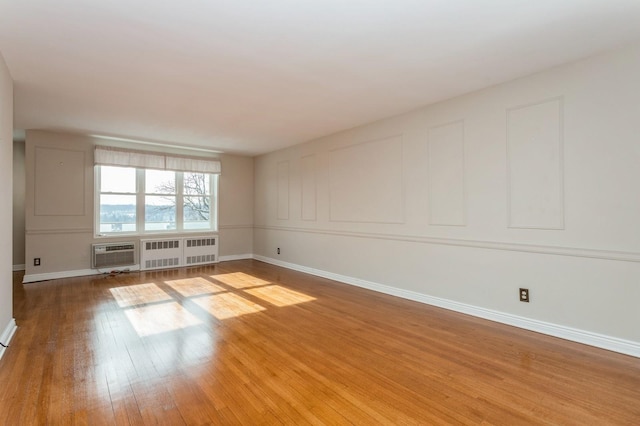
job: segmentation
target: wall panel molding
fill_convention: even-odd
[[[35,146],[34,195],[34,216],[86,216],[85,187],[86,151],[72,150]],[[83,179],[78,179],[78,176],[83,176]]]
[[[466,226],[465,150],[464,120],[457,121],[429,128],[427,145],[428,153],[428,185],[429,225]]]
[[[316,166],[316,157],[314,153],[303,157],[300,160],[301,176],[301,219],[307,221],[316,221],[317,217],[317,189]]]
[[[282,220],[289,220],[289,189],[290,191],[289,160],[277,162],[277,215],[277,219]]]
[[[564,203],[563,116],[563,97],[558,97],[507,109],[507,203],[508,227],[513,228],[559,230],[564,229]]]
[[[218,229],[220,230],[237,229],[253,229],[254,225],[252,224],[242,224],[238,225],[219,225]]]
[[[474,240],[405,235],[365,233],[361,232],[341,231],[273,226],[264,226],[256,225],[254,229],[320,234],[337,236],[384,240],[465,247],[485,249],[510,251],[576,257],[629,262],[640,262],[640,252],[621,251],[598,249],[590,249],[575,247],[549,246],[482,240]]]
[[[52,234],[50,235],[61,234],[69,234],[84,233],[93,234],[94,231],[93,228],[53,228],[51,229],[29,229],[25,230],[26,235],[47,235]]]
[[[342,147],[329,151],[329,207],[330,221],[336,222],[391,224],[401,224],[405,222],[405,203],[403,145],[403,135],[397,135],[376,139]]]

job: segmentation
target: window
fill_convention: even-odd
[[[206,160],[177,157],[171,157],[171,168],[196,170],[172,170],[144,167],[129,167],[129,165],[140,165],[146,154],[133,152],[134,156],[126,156],[129,151],[104,148],[108,153],[98,152],[100,148],[96,148],[96,235],[151,234],[167,232],[217,230],[217,191],[219,163],[215,162],[213,169]],[[157,167],[164,167],[162,154],[152,154],[152,166]],[[214,173],[202,172],[208,168]]]
[[[145,231],[159,231],[172,229],[176,229],[177,196],[176,179],[176,172],[171,171],[145,170],[145,180],[144,217]]]
[[[137,218],[136,201],[136,170],[132,168],[114,167],[105,166],[100,168],[99,189],[100,187],[99,206],[99,234],[122,232],[136,232]]]
[[[208,229],[208,224],[211,219],[211,181],[206,173],[183,173],[183,224],[185,230],[189,230]]]

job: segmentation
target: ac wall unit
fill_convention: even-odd
[[[92,268],[96,269],[121,266],[130,266],[136,264],[136,254],[135,243],[131,242],[120,242],[118,243],[108,243],[92,244]]]

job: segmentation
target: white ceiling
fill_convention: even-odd
[[[299,143],[532,73],[640,39],[640,0],[171,0],[0,0],[0,48],[15,82],[15,127],[19,129],[48,129],[201,147],[254,155]]]

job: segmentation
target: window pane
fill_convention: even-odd
[[[210,229],[210,197],[202,197],[188,196],[184,198],[184,208],[183,212],[184,218],[184,229],[188,230],[191,229]]]
[[[136,195],[100,195],[100,233],[123,232],[136,232]]]
[[[107,166],[100,166],[100,172],[101,176],[100,183],[100,192],[136,193],[136,169],[134,168],[117,167]]]
[[[175,172],[173,171],[145,170],[145,183],[146,193],[169,194],[176,194],[176,185]]]
[[[175,197],[169,196],[145,196],[145,230],[150,231],[170,230],[176,228],[176,201]]]
[[[194,173],[184,172],[184,194],[191,195],[206,195],[210,194],[210,181],[209,176],[211,175],[200,173]]]

